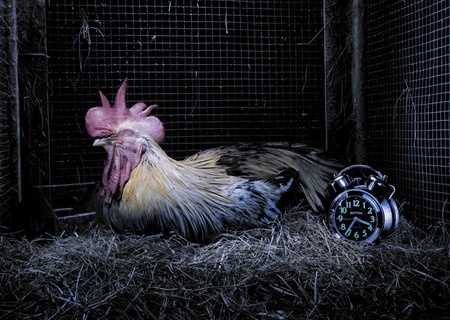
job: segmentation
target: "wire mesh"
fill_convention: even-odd
[[[10,105],[10,94],[8,88],[8,73],[9,67],[7,51],[8,53],[8,25],[6,19],[6,5],[0,0],[0,225],[6,225],[9,221],[12,204],[10,166],[11,161],[10,148],[10,117],[9,113]]]
[[[129,105],[141,101],[159,104],[155,114],[165,123],[166,139],[163,146],[169,155],[179,159],[205,148],[238,142],[292,140],[305,142],[318,147],[324,146],[324,127],[322,3],[317,1],[228,1],[177,1],[173,0],[139,1],[64,1],[49,1],[46,5],[50,85],[50,178],[52,184],[89,182],[98,180],[102,170],[104,152],[91,147],[92,139],[88,137],[84,127],[84,116],[88,108],[99,105],[100,100],[96,90],[101,89],[111,101],[123,79],[129,77],[127,100]]]
[[[450,222],[450,205],[449,201],[450,179],[450,94],[448,89],[450,85],[450,3],[446,1],[379,1],[368,6],[366,10],[367,20],[367,37],[366,68],[367,82],[366,89],[368,110],[369,144],[370,162],[381,168],[386,168],[398,189],[397,198],[405,201],[408,209],[404,212],[421,224],[433,224],[439,221]]]

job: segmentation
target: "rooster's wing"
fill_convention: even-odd
[[[203,151],[186,159],[186,162],[214,157],[218,158],[216,165],[223,167],[229,176],[238,176],[250,180],[267,180],[287,170],[295,170],[298,174],[299,189],[304,195],[313,209],[317,211],[318,209],[322,208],[322,200],[326,193],[326,188],[338,166],[335,162],[325,159],[321,152],[304,144],[294,143],[283,143],[265,143],[259,144],[253,143],[241,144],[216,148]]]

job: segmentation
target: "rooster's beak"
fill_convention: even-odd
[[[122,144],[122,141],[119,139],[115,137],[103,137],[105,138],[100,138],[95,140],[93,144],[93,146],[98,147],[96,146],[101,146],[105,148],[112,146],[117,146]]]
[[[106,138],[102,138],[100,139],[96,139],[93,144],[93,146],[104,146],[108,144],[109,142],[110,141]]]

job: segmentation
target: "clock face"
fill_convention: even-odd
[[[363,192],[359,192],[355,195],[351,195],[347,193],[337,198],[337,203],[331,213],[331,218],[333,226],[339,236],[348,240],[360,242],[373,242],[378,236],[380,231],[379,227],[379,208],[372,197]]]

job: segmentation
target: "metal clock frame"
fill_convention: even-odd
[[[338,237],[353,242],[364,243],[373,243],[378,239],[387,235],[398,227],[399,217],[399,211],[393,196],[395,192],[395,188],[391,185],[387,183],[387,176],[369,166],[360,164],[347,167],[337,174],[330,186],[330,191],[332,198],[329,208],[329,222],[334,234]],[[376,211],[377,222],[376,229],[368,238],[360,240],[349,239],[342,233],[338,229],[336,222],[336,211],[340,204],[347,198],[356,196],[368,201]],[[360,170],[359,174],[352,173]],[[363,173],[369,173],[368,175]]]

